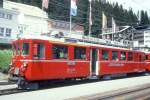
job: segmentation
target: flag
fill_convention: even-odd
[[[112,29],[115,34],[116,31],[116,24],[114,18],[112,16]]]
[[[105,28],[103,29],[107,28],[107,18],[105,14],[104,13],[103,11],[102,16],[102,28]]]
[[[75,16],[77,15],[77,9],[76,0],[71,0],[71,6],[70,11],[70,15]]]
[[[92,12],[91,1],[93,0],[89,0],[90,5],[90,9],[89,20],[89,25],[90,25],[94,24],[92,22]]]
[[[42,8],[44,8],[48,9],[49,4],[49,0],[42,0]]]

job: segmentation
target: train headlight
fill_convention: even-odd
[[[23,67],[26,68],[27,67],[27,63],[23,63]]]

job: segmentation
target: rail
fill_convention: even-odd
[[[30,90],[20,90],[16,88],[12,88],[8,89],[0,90],[0,96],[5,95],[16,94],[17,93],[28,92]]]
[[[121,100],[119,99],[124,100],[133,100],[137,99],[142,100],[146,100],[144,99],[150,100],[147,98],[150,98],[150,83],[148,84],[146,84],[138,86],[132,87],[124,88],[117,90],[107,92],[103,93],[101,93],[93,95],[85,96],[74,98],[68,99],[71,100],[79,100],[83,99],[84,100],[88,99],[89,100],[89,99],[92,100]]]

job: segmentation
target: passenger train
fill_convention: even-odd
[[[115,75],[133,73],[139,73],[147,71],[145,70],[150,70],[150,53],[146,53],[139,51],[117,47],[103,45],[92,43],[76,41],[68,41],[67,42],[65,38],[52,38],[44,36],[38,37],[31,37],[27,36],[29,37],[23,37],[17,40],[13,41],[12,45],[13,49],[13,54],[12,61],[10,65],[9,76],[10,74],[10,79],[17,77],[18,79],[18,87],[21,88],[38,88],[38,83],[42,81],[48,80],[69,79],[73,79],[78,78],[85,79],[93,77],[99,78],[110,75]],[[147,60],[144,59],[147,58]]]

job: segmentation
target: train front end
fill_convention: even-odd
[[[9,72],[9,80],[12,81],[17,81],[19,87],[20,86],[26,84],[26,83],[24,82],[29,81],[30,73],[29,74],[30,68],[30,67],[32,64],[26,61],[28,61],[33,57],[29,56],[31,55],[31,40],[15,40],[17,41],[13,41],[12,45],[13,51],[12,61],[11,62]]]

